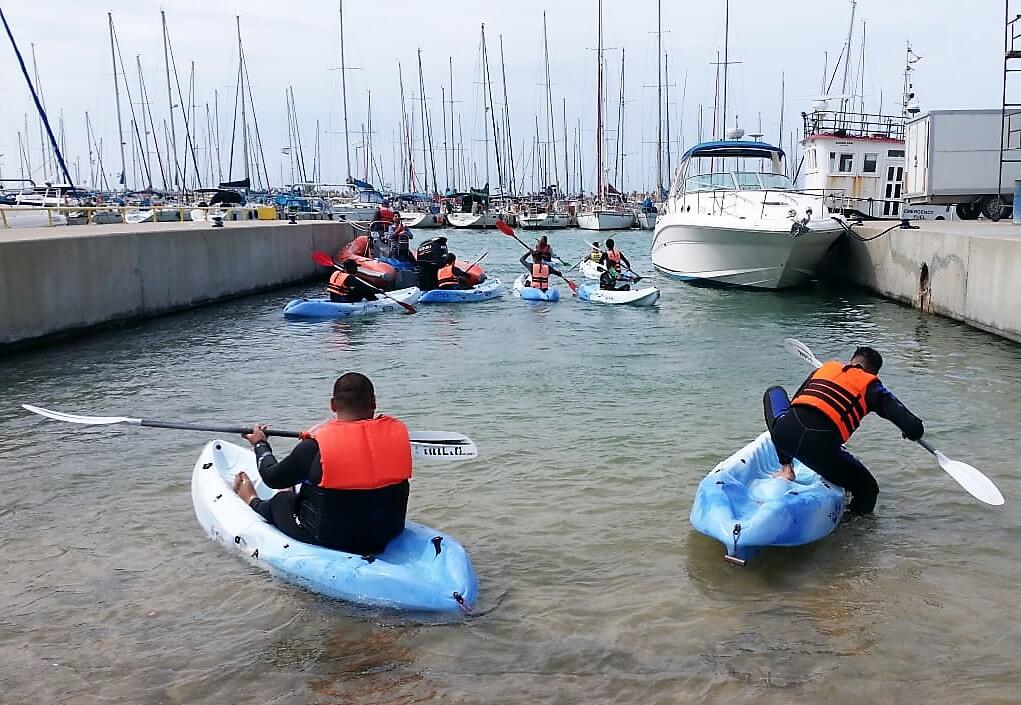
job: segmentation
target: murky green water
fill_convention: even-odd
[[[928,705],[1017,702],[1018,687],[1021,482],[1015,460],[1021,451],[1021,347],[852,291],[821,288],[781,296],[699,289],[650,277],[665,293],[655,309],[603,308],[568,299],[554,305],[529,305],[510,297],[472,306],[423,308],[418,315],[310,325],[284,322],[279,310],[300,289],[243,299],[0,361],[0,461],[6,482],[0,506],[0,540],[5,562],[0,589],[0,702],[123,703],[448,703],[924,703]],[[402,416],[413,429],[454,429],[475,437],[485,456],[476,463],[418,467],[409,515],[457,536],[469,549],[481,582],[481,616],[440,626],[367,613],[302,592],[241,562],[204,537],[190,507],[190,470],[206,435],[152,430],[85,429],[27,416],[17,406],[28,401],[63,409],[225,422],[270,421],[281,428],[305,426],[325,416],[331,381],[348,369],[373,377],[382,410]],[[877,473],[882,491],[876,516],[846,523],[829,539],[803,549],[769,552],[743,571],[723,564],[721,546],[691,531],[687,518],[694,489],[705,471],[762,431],[760,392],[771,383],[797,384],[807,371],[780,346],[789,334],[805,339],[820,356],[847,354],[858,341],[872,342],[887,356],[884,379],[926,422],[931,441],[993,476],[1009,502],[999,510],[975,503],[920,450],[880,419],[869,419],[851,446]],[[451,233],[451,246],[468,257],[488,248],[488,270],[510,284],[521,246],[495,233]],[[648,234],[628,233],[617,238],[641,270],[648,271]],[[581,255],[581,233],[555,233],[554,248]]]

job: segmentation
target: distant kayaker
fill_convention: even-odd
[[[542,235],[539,239],[533,249],[533,252],[539,253],[545,262],[551,262],[553,257],[553,252],[546,235]]]
[[[564,277],[562,273],[551,266],[540,250],[534,250],[530,253],[526,252],[519,260],[521,263],[529,272],[528,286],[538,289],[545,292],[549,289],[549,276],[552,274],[560,277]],[[531,265],[525,261],[531,255],[532,259]]]
[[[879,492],[878,483],[865,465],[843,447],[858,427],[866,414],[872,411],[896,425],[907,439],[917,441],[924,433],[923,422],[906,408],[883,384],[877,376],[883,364],[881,354],[869,347],[858,347],[848,364],[837,361],[828,361],[807,379],[790,401],[783,387],[771,387],[764,395],[764,407],[766,422],[782,467],[773,477],[795,480],[791,459],[796,458],[823,477],[853,494],[847,510],[857,513],[873,512]]]
[[[471,288],[470,275],[456,266],[456,257],[454,253],[449,253],[444,256],[443,264],[437,272],[437,288],[442,289],[466,289]]]
[[[279,461],[274,456],[265,434],[266,426],[256,425],[253,433],[243,436],[253,445],[260,477],[269,488],[281,490],[268,500],[259,499],[250,478],[243,472],[235,476],[234,489],[238,496],[267,521],[295,540],[366,556],[383,552],[389,542],[403,531],[412,473],[412,456],[408,431],[401,421],[385,415],[375,416],[376,404],[373,385],[366,376],[356,373],[347,373],[335,381],[330,406],[336,417],[310,430],[308,439],[301,440],[287,457]],[[300,484],[298,492],[290,490]]]
[[[355,259],[347,259],[343,264],[343,270],[334,272],[331,277],[327,286],[327,291],[332,302],[347,303],[353,303],[365,300],[373,301],[377,299],[375,289],[358,277],[358,266]]]
[[[618,271],[622,271],[621,264],[623,262],[627,269],[631,269],[630,261],[616,248],[615,243],[613,239],[606,239],[606,250],[602,255],[601,264],[608,267],[611,265]]]
[[[602,262],[604,254],[598,241],[592,243],[590,248],[589,259],[594,262],[598,263]]]

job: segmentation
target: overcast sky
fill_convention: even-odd
[[[542,15],[547,14],[558,160],[563,179],[562,99],[566,98],[570,160],[580,119],[585,188],[591,190],[594,172],[596,0],[435,2],[418,0],[345,1],[345,56],[349,67],[347,93],[353,160],[366,114],[368,89],[372,91],[373,147],[387,185],[395,182],[395,139],[401,112],[397,65],[401,62],[406,100],[419,96],[416,49],[421,49],[439,185],[446,187],[440,91],[449,87],[448,56],[453,58],[454,110],[479,172],[484,171],[482,94],[480,88],[480,24],[485,23],[494,95],[501,111],[500,35],[503,39],[517,182],[531,189],[536,115],[545,140],[545,102]],[[317,119],[321,129],[323,181],[338,182],[346,176],[339,70],[337,0],[176,0],[164,7],[182,89],[187,92],[190,61],[195,61],[200,167],[206,163],[205,111],[218,89],[222,160],[226,171],[237,68],[235,15],[241,15],[242,34],[269,177],[274,186],[291,180],[284,89],[293,86],[307,170],[311,170]],[[96,139],[103,139],[103,164],[112,181],[120,170],[107,15],[112,12],[133,98],[139,102],[135,55],[140,55],[156,125],[168,117],[159,3],[147,0],[0,0],[29,68],[33,42],[48,113],[55,128],[63,114],[68,161],[84,182],[89,171],[84,112],[88,111]],[[999,107],[1001,89],[1003,4],[997,0],[860,0],[855,24],[852,74],[857,71],[865,22],[865,100],[868,110],[899,114],[906,41],[924,59],[915,65],[914,82],[922,109]],[[785,148],[822,85],[824,52],[829,52],[830,71],[847,37],[850,0],[731,0],[730,59],[728,116],[751,134],[761,126],[769,142],[778,140],[782,72],[786,80]],[[624,187],[645,190],[655,184],[656,94],[656,0],[604,0],[609,140],[614,140],[620,85],[620,48],[625,49]],[[669,54],[671,129],[675,150],[698,139],[698,105],[710,122],[714,93],[716,52],[724,46],[724,0],[676,1],[663,3],[663,50]],[[39,132],[34,108],[7,37],[0,36],[0,164],[4,178],[19,176],[18,138],[27,112],[33,177],[41,181]],[[133,185],[127,98],[121,86],[129,185]],[[490,158],[490,180],[496,184],[496,159]],[[234,178],[241,176],[240,158],[235,156]],[[179,112],[175,118],[183,144],[183,127]],[[840,93],[841,73],[832,92]]]

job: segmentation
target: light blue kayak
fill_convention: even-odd
[[[252,450],[215,439],[205,446],[194,468],[191,487],[193,503],[197,518],[209,536],[246,560],[280,578],[321,595],[365,606],[423,612],[468,612],[475,603],[478,590],[476,577],[465,549],[452,537],[428,527],[408,522],[403,533],[390,542],[383,553],[371,558],[299,542],[287,536],[263,519],[233,492],[231,484],[235,475],[242,470],[251,478],[260,497],[267,499],[275,493],[261,482]]]
[[[377,300],[352,303],[333,302],[328,299],[294,299],[284,306],[283,315],[290,319],[334,319],[385,313],[403,313],[407,310],[389,298],[379,295]],[[406,304],[413,305],[417,303],[422,293],[416,286],[388,293],[390,297]]]
[[[723,543],[726,548],[725,560],[742,565],[764,547],[796,546],[819,540],[832,532],[842,518],[845,502],[844,490],[828,482],[798,461],[794,462],[795,482],[770,476],[781,467],[775,449],[768,433],[763,434],[714,468],[699,484],[690,516],[691,525],[698,531]]]
[[[523,300],[534,301],[555,302],[560,300],[560,294],[559,289],[555,287],[551,287],[545,291],[534,288],[526,284],[528,274],[523,274],[516,279],[513,288],[514,292]]]
[[[503,287],[499,279],[494,278],[468,289],[434,289],[422,293],[418,302],[422,304],[431,303],[466,303],[483,301],[499,297],[503,294]]]

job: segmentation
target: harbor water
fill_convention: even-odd
[[[285,322],[280,310],[291,297],[319,295],[316,287],[284,290],[215,305],[0,359],[0,458],[5,484],[0,512],[4,564],[0,584],[0,703],[684,703],[919,703],[949,705],[1017,702],[1021,645],[1016,596],[1021,579],[1021,439],[1021,346],[849,289],[818,287],[781,295],[697,288],[662,279],[650,270],[647,232],[616,233],[625,254],[664,293],[657,308],[600,307],[567,296],[558,304],[521,303],[509,292],[523,247],[495,232],[448,232],[451,250],[468,260],[488,249],[485,266],[508,286],[505,298],[473,305],[421,307],[418,314],[318,323]],[[445,530],[467,546],[480,579],[480,601],[474,616],[443,621],[360,610],[301,591],[238,560],[204,535],[191,510],[190,469],[209,434],[118,427],[75,427],[28,415],[18,405],[29,402],[65,411],[224,423],[267,422],[281,428],[304,428],[327,416],[331,381],[354,369],[375,381],[380,410],[404,418],[411,429],[468,433],[481,447],[477,462],[417,466],[408,518]],[[725,564],[722,545],[693,532],[687,520],[695,487],[706,471],[763,431],[761,393],[771,383],[796,388],[808,370],[781,347],[787,336],[800,337],[821,357],[848,356],[857,343],[873,344],[886,356],[883,379],[926,422],[927,438],[949,455],[977,466],[998,484],[1008,503],[998,509],[975,502],[922,450],[881,419],[870,417],[849,445],[877,475],[882,491],[875,516],[847,520],[827,539],[800,549],[766,551],[745,569]],[[563,230],[550,235],[554,250],[576,261],[594,234]]]

